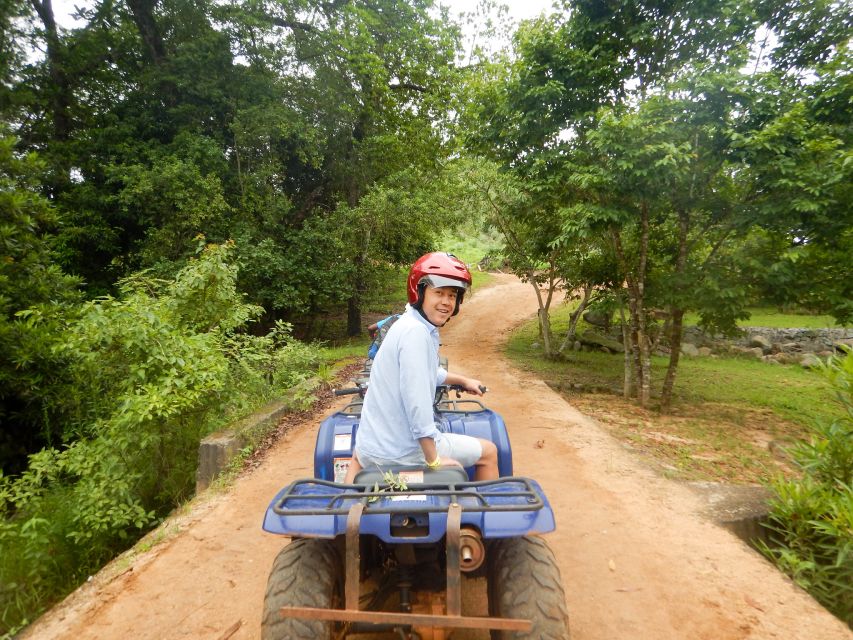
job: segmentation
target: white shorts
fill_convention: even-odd
[[[436,442],[436,448],[440,459],[449,458],[457,461],[464,467],[471,467],[482,455],[482,445],[478,439],[467,435],[448,433],[441,433]],[[359,462],[364,469],[371,469],[375,467],[384,468],[391,466],[426,466],[426,461],[421,449],[395,460],[373,457],[365,454],[356,448],[356,454]]]

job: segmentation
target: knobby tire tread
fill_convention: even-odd
[[[282,606],[299,606],[329,609],[340,605],[343,581],[342,566],[337,549],[331,540],[315,539],[295,539],[277,555],[270,573],[265,598],[261,640],[325,640],[332,637],[333,623],[281,617],[278,612]]]
[[[492,542],[489,551],[489,568],[488,583],[490,615],[511,618],[520,618],[532,620],[533,626],[530,632],[492,631],[492,640],[569,640],[568,613],[559,569],[553,554],[545,541],[535,536],[526,537],[499,539]]]

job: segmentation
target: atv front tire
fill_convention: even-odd
[[[529,619],[534,624],[530,632],[492,630],[492,640],[569,640],[568,614],[560,574],[553,554],[543,539],[533,536],[493,540],[488,551],[488,575],[489,614],[496,617]]]
[[[343,588],[342,563],[336,546],[332,541],[317,539],[295,539],[278,554],[270,573],[265,597],[261,636],[262,640],[330,640],[339,624],[333,622],[281,617],[279,611],[282,606],[312,607],[326,609],[343,607]]]

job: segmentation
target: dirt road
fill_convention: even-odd
[[[813,640],[851,639],[853,634],[736,537],[697,515],[701,505],[689,488],[655,475],[622,446],[539,381],[512,368],[500,353],[509,329],[535,313],[536,303],[531,287],[503,275],[496,286],[477,291],[443,333],[443,351],[454,370],[480,378],[490,389],[487,404],[504,416],[512,439],[516,473],[540,480],[556,512],[558,530],[546,537],[556,554],[565,584],[574,640],[648,639],[653,640],[723,640],[771,638]],[[261,532],[260,519],[269,500],[288,480],[311,475],[316,422],[309,421],[294,427],[268,454],[261,466],[238,480],[225,494],[201,496],[165,526],[166,540],[106,569],[28,630],[26,639],[136,638],[140,640],[258,638],[262,603],[269,566],[286,540]]]

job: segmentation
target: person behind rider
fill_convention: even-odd
[[[373,341],[368,349],[368,359],[373,360],[387,333],[400,316],[400,314],[392,314],[372,324],[367,327],[368,332]]]
[[[407,282],[408,304],[405,311],[389,330],[373,363],[358,430],[354,455],[345,481],[350,484],[361,469],[385,469],[391,466],[425,466],[433,470],[445,465],[475,466],[475,480],[498,478],[497,448],[491,441],[466,435],[441,432],[436,425],[433,406],[436,387],[441,384],[458,385],[474,395],[483,396],[480,380],[448,372],[438,365],[439,329],[458,313],[465,294],[471,283],[471,276],[466,266],[452,254],[435,252],[422,256],[411,267]]]

